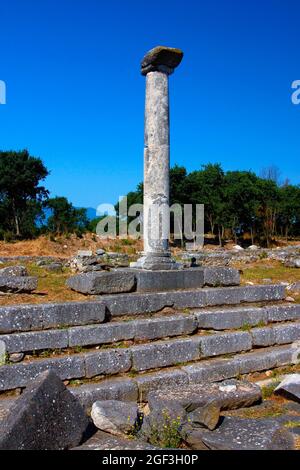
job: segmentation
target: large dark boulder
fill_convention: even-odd
[[[61,380],[51,370],[42,373],[27,387],[25,391],[16,401],[10,409],[8,414],[1,423],[0,434],[0,450],[56,450],[65,449],[76,446],[80,443],[89,423],[89,421],[82,407],[76,397],[69,392]]]

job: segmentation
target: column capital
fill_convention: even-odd
[[[172,73],[174,69],[179,65],[183,57],[183,53],[180,49],[163,46],[157,46],[149,51],[142,60],[141,65],[141,71],[142,75],[147,75],[149,72],[158,71],[168,74],[168,75]]]

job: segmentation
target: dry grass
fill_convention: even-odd
[[[65,284],[66,280],[70,277],[71,273],[69,269],[64,268],[62,273],[58,273],[50,272],[43,268],[37,266],[33,263],[21,263],[26,266],[30,275],[38,276],[38,286],[37,290],[30,294],[12,294],[0,296],[0,305],[10,305],[26,303],[60,302],[65,301],[70,301],[91,300],[91,298],[75,292],[66,287]],[[10,263],[6,265],[17,264],[15,263]]]
[[[107,251],[113,251],[126,253],[133,255],[138,251],[142,250],[142,240],[120,239],[99,239],[94,233],[87,233],[81,238],[74,234],[69,236],[51,238],[47,236],[41,236],[34,240],[27,240],[8,243],[0,240],[0,256],[44,256],[63,257],[67,258],[73,255],[75,255],[78,250],[90,250],[94,251],[99,248],[105,249]]]
[[[287,282],[291,283],[296,282],[300,282],[300,268],[288,268],[283,265],[278,261],[262,260],[251,264],[252,265],[238,265],[237,267],[242,270],[242,274],[241,278],[243,284],[250,281],[256,284],[261,284],[263,279],[270,279],[273,283],[282,282]]]
[[[300,282],[300,268],[289,268],[284,266],[280,261],[263,259],[250,264],[244,265],[240,263],[236,263],[235,267],[241,270],[241,284],[244,285],[250,282],[254,284],[264,284],[263,279],[270,279],[269,283],[277,283],[284,282],[291,283]],[[291,293],[290,296],[294,298],[296,302],[300,302],[300,294],[295,293]]]

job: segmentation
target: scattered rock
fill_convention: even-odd
[[[270,278],[263,278],[262,281],[263,283],[270,284],[272,283],[272,279]]]
[[[278,385],[274,391],[275,394],[281,395],[287,398],[297,402],[300,403],[300,374],[290,374]]]
[[[67,280],[66,285],[73,290],[86,294],[109,294],[125,292],[130,292],[135,289],[136,281],[134,273],[112,271],[114,272],[95,272],[79,274],[72,277]]]
[[[100,256],[105,254],[105,250],[99,248],[99,249],[96,250],[96,254]]]
[[[300,268],[300,258],[289,258],[291,259],[287,259],[284,264],[287,267],[296,268]]]
[[[27,268],[21,265],[17,265],[15,266],[10,266],[3,268],[0,269],[0,276],[28,276]]]
[[[37,277],[29,276],[15,276],[17,275],[9,276],[5,276],[1,275],[0,278],[0,291],[7,293],[29,293],[37,288],[38,281]]]
[[[9,355],[9,362],[16,363],[21,362],[24,358],[25,354],[21,352],[19,353],[13,353]]]
[[[62,272],[63,264],[58,262],[55,262],[45,265],[45,269],[52,272]]]
[[[50,370],[42,373],[27,387],[25,391],[15,402],[10,409],[8,416],[2,421],[0,429],[0,450],[56,450],[65,449],[76,446],[79,444],[88,425],[88,419],[84,411],[79,402],[72,393],[68,391],[60,379]]]
[[[83,273],[91,272],[100,271],[104,270],[108,268],[108,266],[104,264],[94,264],[96,265],[91,265],[83,266],[79,271]]]
[[[192,412],[188,414],[188,422],[194,427],[204,427],[210,430],[214,430],[217,426],[220,416],[220,406],[212,400],[204,406],[196,409]]]
[[[233,248],[233,250],[241,251],[245,250],[239,245],[234,245]]]
[[[231,450],[293,450],[295,445],[293,435],[276,421],[271,419],[248,419],[232,417],[224,417],[223,421],[217,429],[213,431],[205,430],[193,430],[186,434],[185,439],[188,444],[194,449]]]
[[[105,401],[97,401],[93,404],[91,414],[92,419],[96,427],[101,430],[114,435],[120,436],[132,433],[138,426],[138,408],[135,402],[125,402],[114,400],[107,400]]]
[[[93,254],[91,250],[78,250],[77,255],[79,257],[89,257],[93,256]]]
[[[46,265],[49,263],[45,260],[39,260],[36,262],[36,266],[41,267]]]
[[[293,297],[289,296],[288,296],[284,299],[288,302],[292,302],[291,303],[295,302],[295,299]]]
[[[255,245],[251,245],[247,248],[250,250],[254,251],[259,249],[260,247],[254,244]]]

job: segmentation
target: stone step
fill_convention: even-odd
[[[105,379],[97,383],[88,383],[81,385],[69,387],[70,391],[76,395],[86,409],[89,409],[96,400],[108,400],[112,399],[119,400],[146,402],[149,392],[157,390],[172,389],[190,384],[222,381],[223,380],[240,376],[245,374],[267,370],[284,366],[291,365],[297,362],[297,356],[300,350],[293,345],[268,348],[258,349],[257,351],[234,355],[230,358],[213,359],[197,362],[189,366],[183,366],[164,369],[158,372],[144,373],[131,378],[129,377]]]
[[[42,350],[61,349],[79,346],[95,346],[129,340],[139,341],[146,340],[154,340],[162,338],[194,334],[198,329],[223,330],[246,328],[253,326],[261,326],[273,322],[300,320],[300,305],[283,304],[260,307],[241,307],[190,311],[190,313],[159,316],[155,318],[139,319],[127,321],[117,321],[101,324],[40,331],[5,334],[0,336],[0,341],[4,341],[7,353],[29,352]],[[268,345],[266,337],[262,346],[272,345],[270,337]],[[259,330],[257,335],[265,335],[264,330]]]
[[[258,285],[256,286],[249,286],[214,288],[190,289],[191,290],[150,293],[138,293],[103,296],[93,301],[39,304],[31,305],[20,305],[0,307],[0,334],[25,331],[34,331],[55,328],[64,328],[68,326],[76,326],[102,323],[112,317],[135,315],[143,315],[161,311],[166,307],[170,307],[176,310],[188,308],[202,308],[223,305],[237,305],[242,303],[277,301],[285,299],[285,286],[279,285]]]
[[[285,286],[278,284],[262,285],[231,287],[211,288],[193,289],[189,290],[151,293],[139,293],[112,295],[100,297],[105,304],[109,314],[113,317],[128,315],[135,315],[162,311],[161,310],[166,307],[177,309],[205,307],[224,305],[237,305],[243,303],[273,301],[277,301],[285,299]]]
[[[209,334],[195,334],[187,338],[180,337],[175,339],[155,341],[150,343],[117,348],[96,349],[87,353],[67,354],[47,359],[30,359],[18,364],[0,366],[0,390],[7,390],[25,386],[42,371],[52,368],[63,380],[72,379],[91,378],[99,376],[107,376],[129,372],[134,373],[198,361],[202,359],[245,351],[250,351],[253,347],[260,346],[261,338],[269,338],[264,345],[273,344],[288,344],[300,340],[300,321],[276,326],[257,328],[247,331],[216,332]]]
[[[146,402],[149,392],[153,391],[179,387],[191,384],[215,382],[248,374],[299,363],[300,347],[294,344],[282,346],[263,348],[250,352],[232,355],[228,358],[215,358],[199,361],[190,365],[167,368],[158,371],[141,373],[132,377],[125,375],[121,377],[115,377],[94,382],[90,381],[81,385],[68,385],[69,390],[77,397],[88,411],[96,400],[118,400]],[[0,397],[0,421],[3,414],[7,413],[14,400]]]

